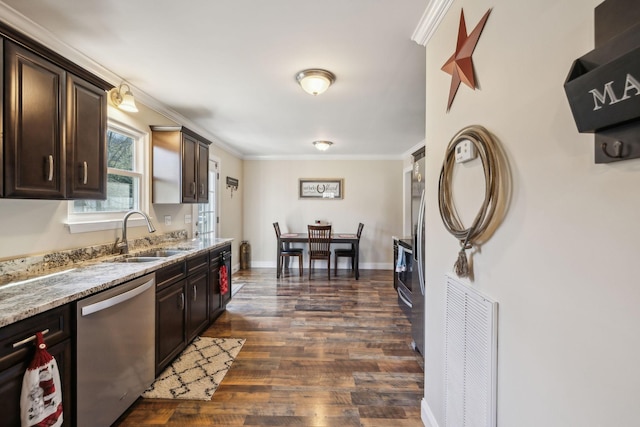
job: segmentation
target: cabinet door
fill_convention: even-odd
[[[186,344],[186,309],[185,280],[180,280],[157,294],[156,305],[156,314],[157,318],[156,325],[156,375],[159,375],[164,368],[182,351]]]
[[[0,197],[4,197],[4,151],[3,138],[0,138]],[[5,109],[3,104],[5,97],[4,92],[4,88],[3,84],[0,84],[0,135],[4,134],[3,133],[4,111]],[[4,42],[2,38],[0,38],[0,70],[4,70]],[[2,79],[4,79],[4,71],[2,71]]]
[[[198,142],[188,135],[183,134],[182,149],[182,203],[193,203],[197,202],[197,164]]]
[[[232,298],[232,281],[231,258],[231,247],[226,247],[223,251],[223,256],[221,257],[226,267],[227,273],[227,277],[228,291],[221,296],[223,309]]]
[[[209,147],[207,144],[200,142],[198,145],[198,194],[197,198],[199,203],[208,203],[208,177],[209,155]]]
[[[222,310],[222,301],[219,284],[219,273],[220,261],[219,252],[211,252],[209,276],[210,309],[210,320],[213,321],[219,316]]]
[[[2,413],[0,420],[0,426],[5,427],[20,427],[21,423],[20,416],[20,400],[22,383],[25,372],[33,357],[33,349],[26,359],[0,372],[0,413]],[[60,374],[63,404],[63,426],[71,426],[73,417],[72,409],[72,405],[74,398],[71,386],[71,341],[67,340],[46,349],[56,360]]]
[[[68,73],[67,82],[67,125],[66,132],[67,154],[67,197],[74,199],[106,199],[107,166],[106,161],[106,132],[107,110],[106,92],[92,84]]]
[[[201,332],[206,328],[209,322],[208,281],[208,271],[204,270],[203,272],[195,274],[187,279],[187,296],[188,316],[187,341],[190,342]]]
[[[5,97],[4,101],[5,113],[5,197],[59,199],[64,197],[65,150],[61,135],[63,125],[65,106],[65,71],[37,55],[10,42],[5,42]]]

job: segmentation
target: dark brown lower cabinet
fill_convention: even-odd
[[[186,287],[188,304],[187,342],[190,342],[209,325],[208,296],[208,280],[209,276],[206,269],[203,271],[193,275],[188,278]]]
[[[210,254],[209,284],[210,304],[210,317],[211,321],[215,320],[221,313],[223,309],[219,283],[220,260],[219,251],[213,250]]]
[[[186,324],[185,307],[186,303],[185,286],[186,280],[183,279],[171,285],[165,289],[157,293],[156,306],[156,376],[160,374],[165,367],[181,352],[185,345],[186,339]]]
[[[74,425],[72,406],[75,398],[71,387],[72,371],[72,350],[70,330],[71,312],[68,304],[0,329],[0,415],[0,427],[17,427],[21,426],[20,417],[20,400],[23,376],[33,357],[35,349],[34,341],[26,341],[35,335],[36,331],[48,331],[44,336],[47,350],[56,360],[61,376],[64,426],[70,426]]]
[[[210,322],[212,322],[226,309],[226,304],[230,301],[232,294],[231,245],[227,245],[211,250],[209,256],[209,281],[210,303]],[[220,269],[223,264],[227,267],[228,291],[223,295],[220,290]]]
[[[161,269],[156,272],[156,284],[157,288],[156,305],[156,375],[160,374],[182,351],[189,343],[209,325],[209,273],[208,269],[209,259],[209,253],[191,256],[186,260]]]

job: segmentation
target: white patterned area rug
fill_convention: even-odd
[[[245,342],[245,339],[232,339],[201,337],[197,337],[169,367],[165,369],[155,381],[141,396],[145,398],[172,399],[205,400],[210,400]]]

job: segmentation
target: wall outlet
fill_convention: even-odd
[[[164,218],[164,222],[167,226],[172,224],[172,217],[169,215],[165,215]]]
[[[472,160],[476,158],[476,152],[474,144],[469,140],[463,140],[456,145],[455,152],[455,159],[456,163],[463,163]]]
[[[192,216],[190,215],[185,215],[184,218],[184,223],[186,224],[190,224],[192,221]]]

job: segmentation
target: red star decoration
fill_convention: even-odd
[[[461,82],[463,82],[468,86],[475,90],[476,86],[474,75],[473,63],[471,57],[474,50],[491,11],[490,8],[482,18],[471,33],[467,37],[466,27],[463,9],[461,12],[456,51],[443,66],[442,70],[452,75],[450,90],[447,108],[447,113],[450,109],[454,98]]]

